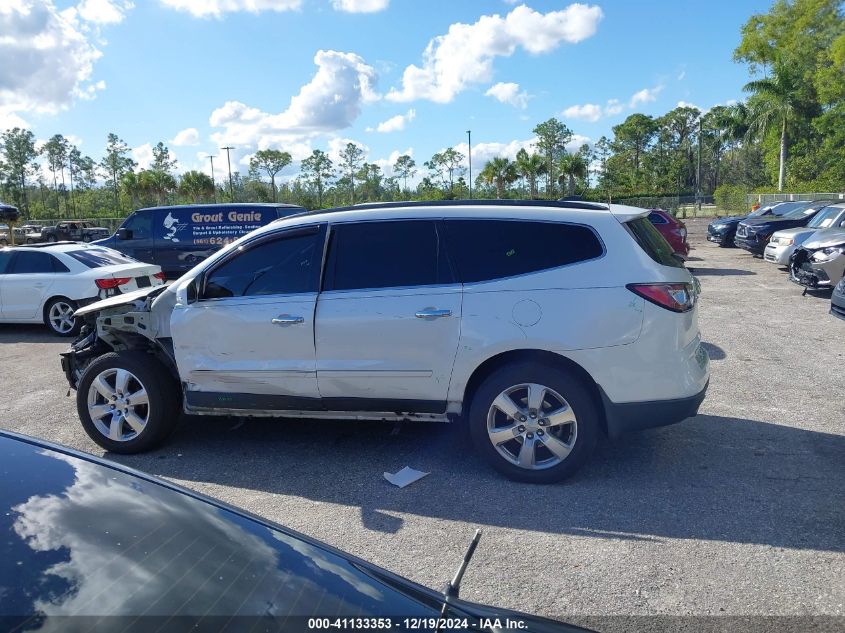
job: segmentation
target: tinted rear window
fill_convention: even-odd
[[[683,268],[684,264],[673,255],[673,250],[665,239],[647,218],[639,218],[627,222],[626,225],[637,243],[653,260],[660,264],[674,267]]]
[[[90,268],[95,268],[112,265],[123,264],[136,263],[136,260],[115,252],[111,252],[103,249],[88,249],[84,250],[70,251],[65,253]]]
[[[47,253],[35,251],[29,251],[19,250],[16,254],[12,268],[9,272],[16,274],[50,273],[55,272],[69,272],[66,266],[53,256]]]
[[[424,220],[366,222],[355,224],[340,224],[333,226],[326,269],[326,290],[368,289],[448,284],[453,282],[451,271],[438,235],[434,221]]]
[[[549,222],[506,220],[467,220],[444,220],[449,247],[450,256],[456,265],[461,281],[467,283],[503,278],[554,268],[599,257],[603,252],[603,248],[597,236],[590,228],[579,225]]]

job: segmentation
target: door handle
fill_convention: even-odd
[[[452,311],[448,309],[426,309],[415,312],[415,316],[418,318],[435,318],[448,317],[452,315]]]
[[[304,322],[304,318],[300,316],[283,315],[279,315],[278,317],[272,319],[270,323],[277,325],[281,325],[300,324]]]

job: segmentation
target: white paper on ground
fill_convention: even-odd
[[[392,484],[400,488],[403,488],[415,482],[429,474],[429,473],[416,470],[407,466],[394,474],[384,472],[385,479]]]

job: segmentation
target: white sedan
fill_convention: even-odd
[[[159,266],[139,262],[111,249],[79,243],[60,243],[26,246],[0,249],[0,323],[45,323],[56,335],[69,336],[78,333],[82,321],[73,317],[77,308],[113,295],[126,293],[145,287],[161,285],[165,278]]]

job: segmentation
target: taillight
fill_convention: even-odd
[[[695,304],[693,284],[681,283],[658,283],[656,284],[627,284],[627,288],[648,301],[666,309],[679,313],[691,310]]]
[[[96,279],[95,282],[98,288],[103,289],[113,289],[126,284],[130,282],[132,278],[107,278],[105,279]]]
[[[163,281],[166,279],[166,274],[162,271],[159,272],[154,274],[153,277]]]

